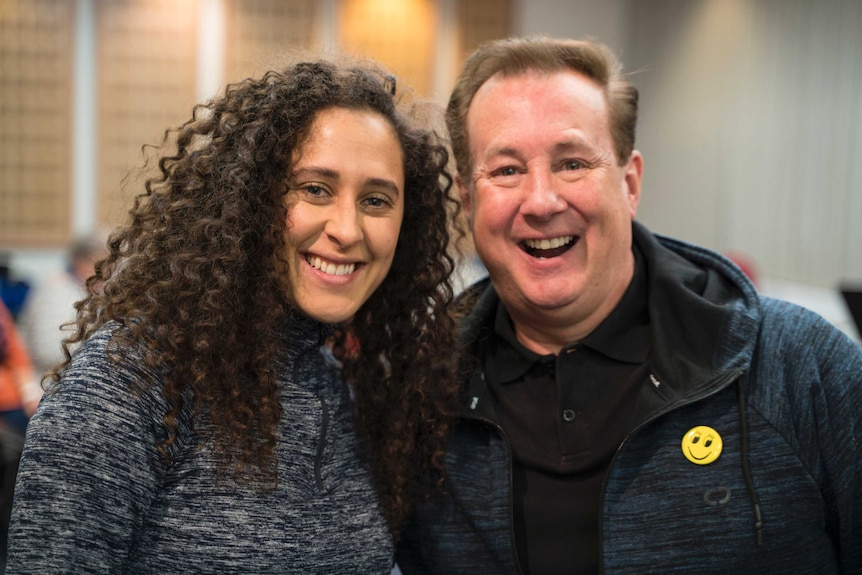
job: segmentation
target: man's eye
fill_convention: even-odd
[[[493,172],[493,175],[506,177],[513,176],[517,174],[517,169],[511,166],[507,166],[498,169]]]
[[[577,160],[569,160],[563,163],[563,168],[566,170],[579,170],[584,167],[583,163]]]

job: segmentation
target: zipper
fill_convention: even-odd
[[[512,556],[517,575],[522,575],[515,537],[514,531],[513,470],[512,455],[509,438],[501,426],[497,423],[485,417],[466,413],[461,415],[461,419],[480,423],[494,430],[499,434],[503,441],[508,458],[508,509],[510,544]],[[486,391],[485,382],[485,375],[483,370],[477,368],[476,372],[478,372],[482,386],[482,391]],[[475,402],[478,396],[474,396],[471,401]],[[475,403],[468,408],[469,409],[475,408]],[[472,384],[469,389],[475,389]]]
[[[463,419],[481,423],[491,428],[499,433],[504,443],[508,458],[508,508],[510,543],[513,561],[518,575],[522,574],[515,540],[514,527],[513,476],[513,472],[512,455],[509,441],[507,435],[500,425],[484,417],[472,416],[464,415]]]
[[[603,479],[600,497],[600,506],[598,515],[599,565],[599,575],[604,574],[604,554],[602,532],[603,534],[603,516],[606,491],[609,476],[622,450],[638,432],[665,415],[684,407],[704,400],[722,391],[744,374],[746,370],[738,369],[718,377],[707,385],[707,391],[694,396],[687,397],[679,401],[675,402],[656,412],[628,434],[625,437],[616,450]]]
[[[318,444],[314,465],[314,470],[315,484],[319,492],[323,492],[323,485],[321,469],[326,440],[326,434],[328,430],[328,424],[329,416],[327,403],[322,397],[318,396],[322,409],[320,438]]]
[[[329,416],[329,411],[327,403],[320,393],[316,392],[311,392],[321,405],[321,419],[317,445],[313,469],[315,487],[319,493],[324,490],[322,475],[323,456],[326,444],[326,437],[328,432]],[[296,357],[293,364],[293,381],[296,386],[301,389],[299,370],[300,362],[309,354],[318,349],[321,344],[320,341],[323,337],[323,330],[320,329],[318,335],[318,344],[306,348],[299,353]]]

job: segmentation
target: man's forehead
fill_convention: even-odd
[[[513,135],[522,136],[534,131],[544,135],[547,144],[567,148],[580,147],[587,143],[596,144],[596,138],[610,137],[609,108],[601,88],[595,81],[580,73],[568,70],[550,72],[534,71],[506,75],[498,74],[491,77],[477,92],[468,111],[465,128],[473,145],[477,144],[476,138],[484,140],[487,136],[496,142],[485,141],[495,148],[494,153],[505,154],[507,147],[514,144],[506,139]]]
[[[467,111],[465,128],[469,131],[474,120],[490,107],[495,108],[494,112],[504,108],[508,116],[496,118],[495,122],[515,121],[528,123],[535,114],[537,106],[543,106],[542,102],[554,103],[554,112],[567,113],[576,108],[581,112],[594,116],[599,115],[609,120],[610,109],[606,93],[596,81],[579,72],[567,69],[549,72],[533,70],[511,74],[497,73],[487,80],[476,92]]]
[[[489,92],[499,89],[509,90],[514,89],[523,89],[531,87],[538,90],[545,90],[548,84],[563,83],[570,83],[574,80],[582,84],[590,86],[603,95],[603,88],[597,81],[585,74],[576,70],[567,68],[551,70],[531,69],[511,72],[507,71],[500,71],[491,76],[476,90],[468,110],[473,108],[473,104]]]

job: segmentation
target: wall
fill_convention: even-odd
[[[517,0],[514,4],[514,33],[597,38],[619,53],[641,92],[641,119],[637,144],[646,157],[644,189],[639,219],[657,231],[725,251],[741,251],[753,258],[769,290],[813,307],[838,323],[845,322],[834,288],[840,280],[862,281],[862,196],[856,188],[862,177],[862,102],[862,2],[854,0]],[[93,185],[80,170],[73,214],[76,231],[92,225],[92,200],[85,191]],[[444,38],[454,35],[455,0],[438,0],[440,25],[436,60],[451,60]],[[33,277],[58,258],[57,253],[19,253],[13,263],[20,274]],[[323,47],[331,45],[338,22],[333,20],[335,0],[320,2],[322,18],[316,34]],[[442,102],[454,73],[438,65],[431,92]],[[77,78],[93,74],[85,59],[95,51],[84,35],[78,45]],[[202,67],[199,83],[207,95],[220,83]],[[216,55],[211,36],[202,40],[202,54]],[[78,91],[81,114],[91,114],[84,91]],[[76,147],[78,155],[88,147],[85,135]],[[202,0],[204,13],[219,1]],[[80,0],[77,5],[87,7],[92,0]]]
[[[624,0],[521,0],[516,3],[515,18],[513,25],[515,32],[520,35],[533,34],[542,34],[556,37],[593,38],[606,44],[620,54],[624,54],[626,42],[626,29],[628,2]]]
[[[656,0],[630,3],[627,68],[640,70],[633,78],[641,90],[641,120],[638,146],[647,157],[641,220],[655,229],[721,250],[743,251],[751,256],[765,276],[831,289],[843,280],[862,280],[862,196],[859,189],[862,173],[862,81],[862,3],[852,0]]]

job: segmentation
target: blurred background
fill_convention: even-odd
[[[421,95],[444,104],[464,56],[480,42],[512,35],[537,34],[594,38],[607,44],[620,56],[642,96],[637,146],[646,157],[643,195],[638,219],[657,232],[698,243],[733,256],[755,278],[761,291],[811,307],[858,340],[859,336],[838,288],[862,284],[862,19],[862,0],[0,0],[0,269],[4,299],[15,314],[30,287],[37,286],[53,270],[68,264],[68,247],[76,238],[101,233],[122,221],[137,187],[122,188],[123,177],[142,160],[141,144],[159,142],[165,128],[186,120],[194,104],[218,93],[226,83],[259,73],[289,49],[344,50],[378,59]]]

